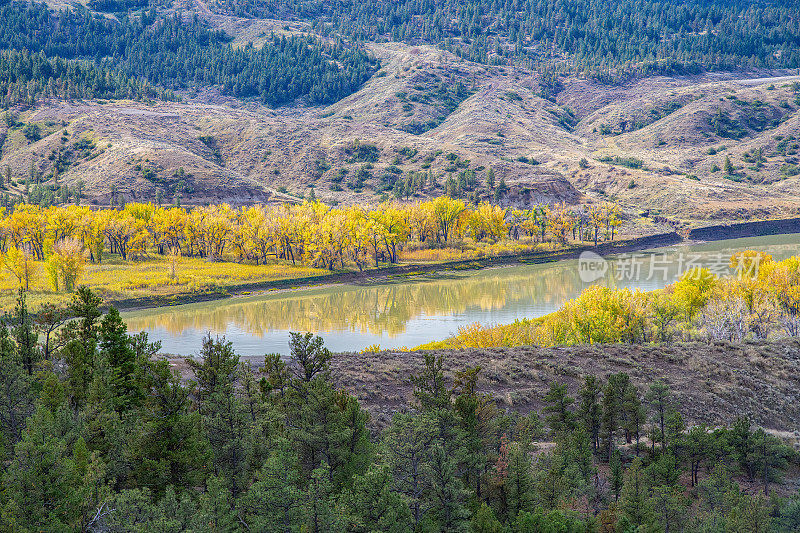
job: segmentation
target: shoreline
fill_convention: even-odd
[[[417,263],[388,266],[352,272],[341,272],[281,280],[258,282],[242,283],[226,287],[224,291],[215,292],[178,294],[174,295],[124,299],[105,303],[104,307],[113,306],[119,310],[129,312],[148,309],[213,301],[235,297],[307,289],[349,283],[369,282],[374,283],[396,276],[405,276],[449,270],[477,270],[494,267],[518,264],[540,264],[578,258],[586,250],[605,256],[667,246],[683,242],[682,237],[674,231],[641,237],[600,243],[596,247],[592,245],[582,245],[551,252],[537,252],[433,263]]]
[[[537,252],[435,263],[418,263],[388,266],[352,272],[341,272],[281,280],[243,283],[232,285],[220,291],[199,293],[186,293],[171,295],[116,300],[105,303],[104,307],[113,306],[119,310],[127,312],[220,300],[240,296],[250,296],[275,292],[283,292],[341,284],[365,282],[370,283],[379,282],[395,276],[404,276],[450,270],[475,270],[517,264],[541,264],[578,258],[582,252],[590,251],[604,257],[619,254],[699,241],[706,242],[739,238],[800,233],[800,217],[788,219],[780,219],[707,226],[692,229],[684,236],[674,231],[621,240],[603,242],[595,246],[588,244],[575,246],[554,252]]]

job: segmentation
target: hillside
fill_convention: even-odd
[[[744,344],[716,343],[674,343],[667,345],[635,345],[615,344],[549,348],[529,347],[498,349],[471,349],[438,351],[435,355],[443,357],[445,375],[452,381],[454,371],[471,366],[481,366],[478,390],[499,399],[500,406],[524,413],[543,408],[543,398],[553,381],[566,384],[573,397],[580,387],[584,376],[591,373],[605,380],[611,373],[626,372],[636,387],[644,391],[654,380],[665,379],[684,409],[683,415],[690,424],[724,425],[733,423],[738,416],[751,416],[755,423],[800,439],[796,431],[800,424],[800,406],[797,395],[800,385],[800,346],[794,339],[772,343],[762,342]],[[371,413],[375,424],[388,425],[393,413],[413,400],[409,375],[417,374],[424,365],[423,353],[382,351],[377,353],[336,354],[332,362],[332,372],[339,385],[354,394]]]
[[[129,200],[156,200],[157,190],[167,202],[180,192],[184,202],[225,201],[236,203],[282,198],[277,189],[303,197],[313,186],[316,197],[342,202],[375,201],[383,194],[393,195],[397,182],[419,173],[435,176],[438,187],[427,184],[413,195],[442,195],[448,177],[471,171],[482,186],[489,167],[511,187],[508,203],[527,204],[543,201],[575,203],[585,198],[608,199],[631,208],[647,208],[684,218],[740,218],[794,213],[797,196],[796,156],[800,125],[793,86],[787,81],[750,86],[747,82],[683,78],[651,79],[614,89],[581,80],[569,79],[556,104],[535,95],[535,76],[528,72],[447,61],[446,54],[432,49],[393,44],[372,47],[376,54],[385,56],[383,69],[356,93],[330,106],[273,109],[235,102],[203,103],[200,97],[181,103],[152,103],[91,101],[51,102],[20,114],[18,121],[40,125],[43,139],[27,141],[20,127],[0,129],[4,144],[0,167],[9,166],[16,177],[28,176],[32,163],[38,174],[46,177],[63,157],[71,164],[59,177],[63,184],[85,183],[85,193],[100,204],[108,202],[112,185]],[[452,110],[438,91],[459,81],[470,94]],[[98,148],[85,156],[70,148],[85,138]],[[726,155],[737,168],[734,175],[725,176],[723,169]],[[729,120],[715,130],[721,116]],[[478,189],[484,198],[492,192]]]
[[[567,69],[553,70],[519,61],[469,61],[441,46],[375,39],[364,44],[364,56],[336,75],[357,79],[374,57],[375,69],[365,82],[294,89],[291,72],[285,89],[252,87],[260,96],[248,96],[247,62],[259,57],[257,50],[275,47],[272,38],[305,39],[313,32],[309,47],[332,57],[354,57],[307,15],[285,12],[286,20],[254,17],[250,4],[178,2],[162,12],[200,17],[178,35],[190,46],[211,46],[208,57],[224,58],[226,74],[197,74],[198,70],[180,74],[159,99],[140,95],[155,90],[137,86],[126,91],[139,100],[64,96],[57,89],[36,98],[36,104],[16,102],[0,124],[0,169],[11,174],[6,192],[19,196],[39,182],[56,196],[72,198],[78,188],[89,203],[102,205],[121,200],[194,203],[295,201],[312,196],[333,203],[375,203],[388,198],[430,197],[445,194],[478,200],[496,196],[486,177],[490,169],[510,190],[497,198],[506,205],[610,200],[625,208],[689,220],[721,220],[794,215],[797,211],[800,80],[793,71],[765,69],[794,63],[741,62],[749,70],[629,77],[613,82]],[[120,55],[123,73],[146,72],[151,81],[167,79],[136,50],[146,46],[147,26],[133,20],[127,33],[116,37],[132,55]],[[97,28],[76,15],[72,24],[90,34]],[[64,42],[69,58],[93,51]],[[166,54],[159,61],[171,65],[183,56]],[[263,104],[294,96],[299,97],[275,107]],[[314,96],[319,89],[336,96]],[[328,105],[320,104],[325,98],[338,100]]]

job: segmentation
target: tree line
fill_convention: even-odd
[[[16,272],[29,272],[37,261],[46,261],[59,249],[68,250],[99,263],[106,253],[118,254],[123,260],[134,260],[154,254],[207,258],[264,264],[270,261],[300,262],[333,270],[354,266],[360,269],[383,262],[398,263],[400,251],[411,248],[455,246],[464,239],[488,244],[506,241],[518,241],[532,245],[549,241],[563,246],[573,238],[597,242],[602,239],[611,239],[621,220],[618,208],[611,204],[576,207],[540,205],[532,209],[507,209],[488,203],[472,206],[462,200],[440,197],[433,200],[411,204],[387,203],[372,209],[357,205],[337,209],[315,201],[295,205],[235,207],[224,204],[193,208],[159,207],[152,204],[130,203],[119,209],[92,210],[88,207],[72,205],[45,208],[30,204],[16,204],[11,209],[0,208],[0,249],[11,262]],[[23,268],[20,261],[33,265]]]
[[[794,15],[800,7],[796,0],[781,2],[754,2],[742,0],[691,1],[678,3],[660,0],[628,0],[613,2],[598,0],[519,1],[495,0],[447,0],[438,2],[419,0],[349,2],[345,0],[325,1],[226,0],[219,3],[223,10],[237,15],[284,19],[298,18],[312,22],[316,31],[323,35],[342,35],[365,40],[389,39],[414,44],[422,42],[438,45],[468,59],[486,63],[500,63],[523,60],[533,64],[554,63],[556,69],[591,74],[607,80],[618,79],[628,74],[692,73],[708,69],[734,69],[744,67],[797,68],[800,64],[800,26]]]
[[[231,46],[229,37],[222,32],[211,30],[196,18],[160,15],[153,9],[139,14],[122,14],[116,19],[95,16],[83,7],[51,13],[45,3],[12,2],[0,7],[0,49],[7,51],[0,65],[1,94],[12,92],[14,96],[6,95],[5,106],[29,102],[40,96],[77,96],[99,98],[115,96],[151,97],[170,97],[173,90],[217,85],[223,93],[242,98],[255,98],[271,106],[279,106],[303,98],[312,105],[329,104],[352,93],[375,72],[377,62],[360,47],[345,45],[341,42],[325,45],[310,37],[272,35],[261,48]],[[160,89],[148,89],[149,84]]]
[[[187,359],[191,380],[185,381],[144,334],[130,334],[116,309],[101,313],[97,296],[81,287],[68,308],[52,308],[31,317],[22,291],[15,309],[0,323],[0,480],[2,529],[18,531],[218,531],[353,532],[470,531],[474,532],[727,531],[795,532],[800,525],[800,498],[766,497],[798,455],[777,438],[743,418],[721,427],[689,426],[681,415],[682,406],[665,382],[659,380],[640,390],[625,373],[584,377],[575,397],[564,384],[554,382],[541,400],[542,410],[523,413],[504,409],[485,391],[481,367],[464,367],[446,376],[443,357],[427,352],[421,369],[408,377],[414,399],[397,411],[387,428],[376,428],[355,396],[337,387],[329,353],[319,336],[291,333],[291,358],[267,354],[259,367],[241,360],[226,339],[206,337],[196,358]],[[753,492],[742,489],[752,481],[758,488]]]
[[[27,51],[3,50],[0,54],[0,108],[9,108],[16,105],[33,106],[41,99],[59,98],[68,99],[100,98],[141,100],[156,99],[171,101],[178,99],[172,92],[151,84],[139,77],[131,77],[120,71],[97,66],[87,61],[71,61],[60,58],[48,58],[43,52],[31,53]]]

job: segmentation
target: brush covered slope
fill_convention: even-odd
[[[613,50],[614,68],[603,67],[601,44],[589,33],[561,42],[548,31],[552,21],[527,2],[517,30],[479,9],[473,20],[492,22],[491,46],[471,35],[473,23],[428,34],[409,22],[400,7],[368,33],[361,7],[336,4],[185,2],[149,6],[91,2],[89,12],[51,5],[51,18],[86,33],[107,35],[98,45],[79,47],[55,35],[47,42],[5,40],[6,55],[37,43],[69,68],[99,69],[66,84],[67,74],[24,83],[11,60],[3,105],[9,109],[0,125],[1,165],[7,195],[22,196],[37,184],[50,191],[54,202],[79,194],[97,205],[136,200],[191,203],[295,202],[310,196],[334,203],[374,203],[383,199],[448,195],[520,206],[537,203],[613,201],[629,209],[693,220],[757,218],[796,215],[800,121],[800,80],[791,69],[798,60],[790,27],[774,21],[784,7],[757,8],[749,30],[730,21],[740,7],[719,2],[694,15],[708,27],[750,37],[735,54],[724,38],[681,33],[653,1],[642,16],[694,50],[684,60],[662,63],[637,53]],[[592,2],[571,2],[568,13],[600,18],[601,6]],[[182,49],[172,50],[170,38],[195,53],[186,65]],[[625,25],[612,16],[613,34],[627,35]],[[529,31],[513,48],[511,37],[532,24]],[[726,54],[703,55],[709,46],[718,46]],[[43,25],[42,7],[27,7]],[[772,28],[770,39],[762,39],[759,28]],[[579,43],[594,43],[577,55],[574,50]],[[4,7],[24,19],[15,3]],[[93,76],[106,84],[80,84]],[[442,8],[466,16],[449,2]],[[634,8],[623,1],[622,12]],[[320,74],[307,80],[306,71]]]

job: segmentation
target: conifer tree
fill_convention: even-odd
[[[585,377],[583,386],[579,392],[580,403],[578,411],[581,423],[584,428],[589,435],[592,442],[593,450],[597,453],[599,445],[599,438],[602,410],[599,401],[601,390],[599,383],[596,376],[590,375]]]
[[[574,403],[574,399],[568,395],[566,385],[553,382],[552,381],[548,393],[544,396],[545,406],[544,411],[548,413],[545,419],[552,432],[557,435],[572,430],[574,427],[575,414],[571,411],[570,406]]]
[[[111,370],[111,387],[113,407],[120,412],[124,412],[136,407],[141,403],[143,393],[140,389],[136,374],[136,354],[132,348],[130,338],[127,333],[127,327],[122,320],[119,312],[112,306],[99,325],[99,342],[102,353],[108,360]]]

